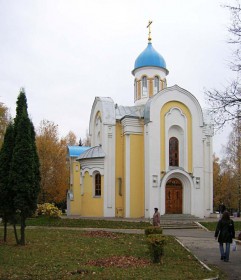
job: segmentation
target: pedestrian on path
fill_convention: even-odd
[[[219,205],[219,209],[220,219],[221,219],[223,214],[226,210],[226,207],[223,202]]]
[[[153,226],[160,226],[160,214],[158,210],[158,208],[154,208],[153,222]]]
[[[231,219],[230,218],[229,212],[225,211],[222,216],[217,225],[215,233],[215,239],[219,238],[218,239],[220,252],[221,256],[221,260],[223,260],[226,262],[230,261],[229,260],[230,249],[230,245],[235,237],[234,221]],[[224,242],[226,246],[225,247],[225,252],[224,249]]]

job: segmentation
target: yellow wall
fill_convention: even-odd
[[[72,186],[70,186],[70,190],[72,191],[74,196],[74,200],[70,202],[71,215],[81,215],[81,204],[80,185],[80,166],[79,162],[75,161],[73,161],[71,165],[72,179]]]
[[[103,205],[104,189],[103,184],[104,186],[104,179],[102,175],[101,178],[101,197],[94,197],[94,186],[93,182],[94,178],[90,176],[88,172],[85,172],[83,180],[84,192],[82,196],[82,216],[87,216],[100,217],[104,215],[103,210]]]
[[[167,143],[165,143],[165,114],[170,111],[171,108],[180,108],[186,117],[187,121],[187,137],[188,157],[188,169],[187,171],[191,173],[192,172],[192,161],[193,157],[192,152],[192,124],[192,117],[190,112],[188,108],[183,103],[176,101],[170,101],[172,102],[167,102],[162,108],[160,114],[161,133],[160,137],[161,141],[161,163],[160,170],[166,170],[165,161],[165,148]]]
[[[134,218],[143,217],[144,215],[144,143],[143,134],[141,135],[130,135],[130,152],[131,150],[130,161],[131,170],[130,173],[130,217]]]
[[[125,192],[124,187],[124,172],[123,167],[124,169],[123,159],[124,155],[123,144],[124,146],[122,131],[122,127],[119,121],[116,124],[116,152],[116,161],[115,165],[116,167],[115,171],[116,175],[115,182],[115,208],[116,206],[115,212],[115,216],[118,217],[124,217],[124,196]],[[121,185],[121,190],[120,187],[120,183]]]

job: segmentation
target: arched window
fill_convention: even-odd
[[[159,88],[159,78],[160,77],[156,76],[154,78],[154,94],[158,93],[160,89]]]
[[[169,140],[169,166],[179,166],[179,142],[177,138],[175,137],[171,137]]]
[[[147,82],[147,78],[148,77],[144,76],[142,78],[142,96],[145,97],[146,97],[148,92]]]
[[[97,173],[95,176],[95,196],[101,196],[101,177],[100,173]]]

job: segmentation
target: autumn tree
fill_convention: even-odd
[[[233,126],[231,133],[230,132],[228,143],[225,150],[226,158],[225,156],[228,165],[228,169],[232,172],[233,183],[233,187],[232,189],[234,197],[235,207],[236,208],[238,208],[238,215],[240,215],[240,205],[241,197],[240,193],[241,183],[241,120],[238,119],[233,123],[232,128]]]
[[[9,114],[8,109],[4,104],[0,102],[0,149],[3,143],[4,135],[8,124],[10,120],[10,118]]]
[[[235,74],[235,78],[222,90],[216,89],[210,90],[206,90],[205,93],[209,104],[211,108],[211,113],[213,114],[213,118],[217,128],[221,128],[228,122],[240,118],[240,115],[237,113],[241,104],[240,74],[241,66],[241,53],[240,55],[241,47],[241,8],[238,0],[236,6],[224,6],[230,11],[231,15],[231,23],[228,29],[230,37],[228,41],[234,48],[233,54],[233,58],[231,62],[230,68]]]
[[[70,131],[69,132],[63,139],[66,143],[66,145],[68,145],[73,146],[78,145],[77,140],[77,138],[75,134],[73,133],[75,132]]]
[[[213,158],[213,192],[214,201],[213,199],[214,205],[214,209],[218,209],[219,205],[223,200],[222,193],[222,182],[221,169],[220,165],[219,158],[214,155]]]
[[[25,245],[25,229],[26,225],[25,223],[27,218],[32,216],[37,207],[37,199],[39,192],[39,183],[40,179],[39,168],[39,162],[36,150],[35,137],[35,133],[33,125],[28,115],[27,99],[24,90],[22,89],[18,97],[17,101],[16,116],[14,120],[14,144],[10,166],[8,187],[10,192],[12,193],[12,198],[13,208],[20,217],[20,239],[15,235],[17,243],[21,245]]]
[[[235,209],[237,204],[236,203],[237,200],[235,188],[236,188],[235,181],[232,170],[231,170],[229,165],[227,161],[224,159],[220,162],[218,156],[217,158],[214,154],[213,161],[213,175],[214,197],[214,208],[218,210],[219,206],[222,202],[225,204],[228,209]]]
[[[68,170],[66,164],[66,155],[67,151],[66,146],[66,140],[63,139],[59,140],[58,130],[58,126],[52,122],[47,120],[43,120],[40,124],[37,134],[36,140],[38,153],[40,161],[41,185],[41,189],[40,194],[38,199],[39,203],[43,203],[48,202],[57,204],[61,202],[66,200],[66,194],[68,183]],[[71,139],[74,138],[71,132]]]

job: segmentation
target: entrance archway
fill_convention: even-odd
[[[182,184],[180,180],[176,178],[172,178],[168,180],[166,184],[165,204],[166,214],[182,214],[183,212],[182,208],[183,194],[183,189]]]

